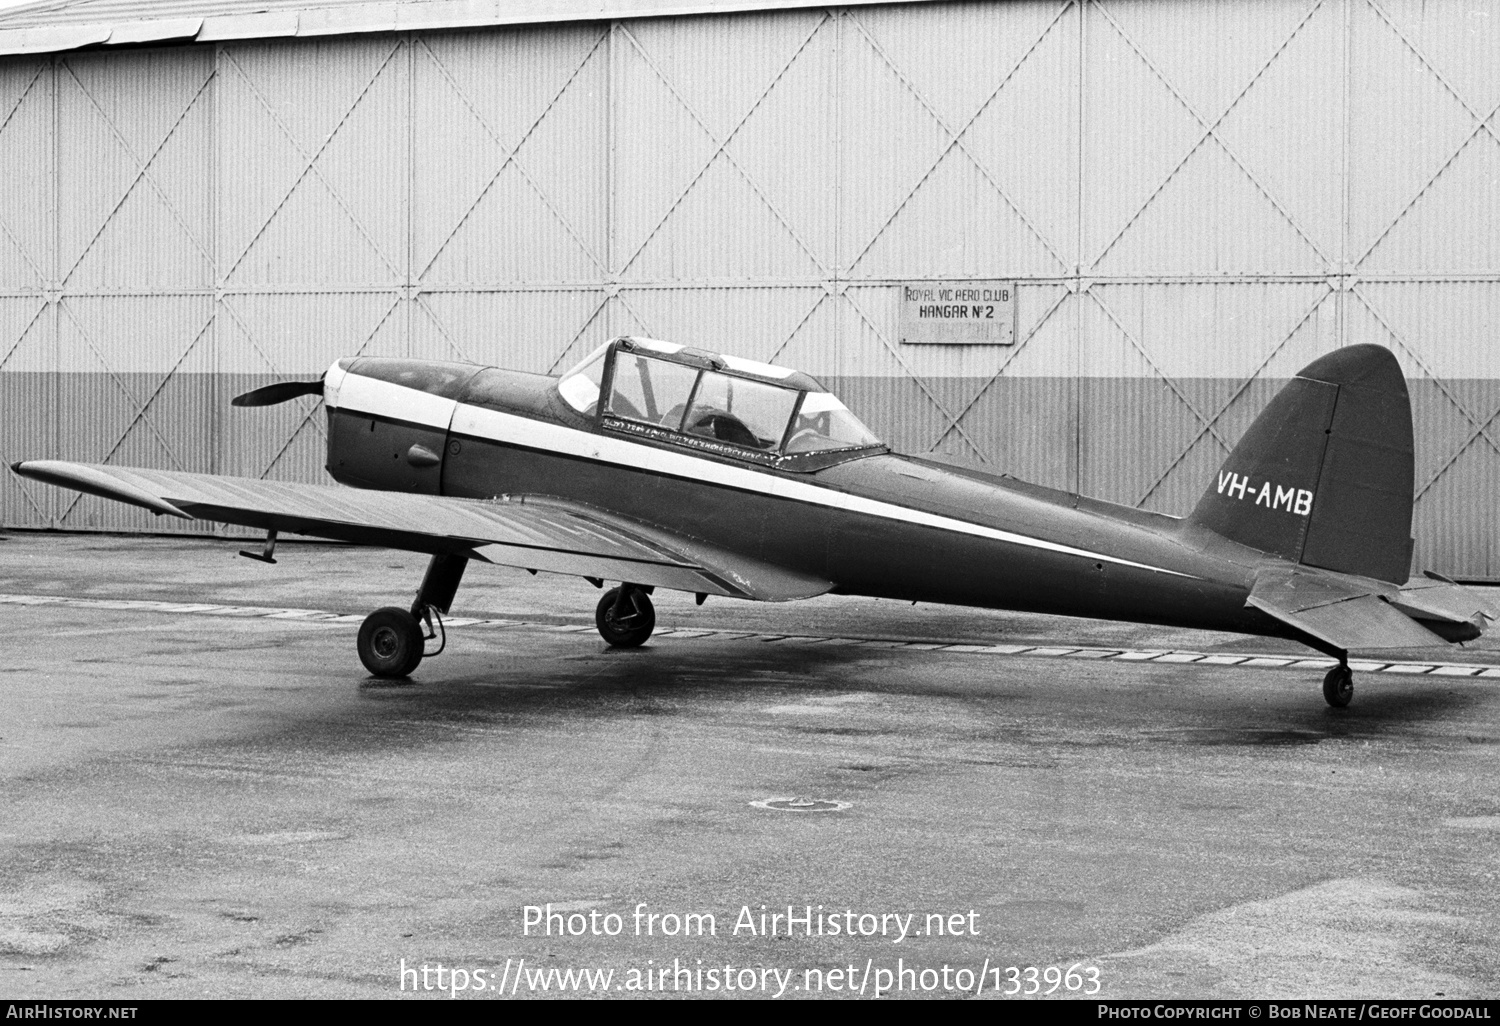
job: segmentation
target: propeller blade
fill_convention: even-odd
[[[314,381],[302,381],[280,382],[260,387],[235,397],[232,401],[232,405],[238,407],[256,407],[276,405],[304,395],[321,395],[323,390],[323,381],[321,377]]]

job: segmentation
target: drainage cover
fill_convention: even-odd
[[[754,807],[778,811],[801,812],[826,812],[839,811],[849,808],[851,803],[825,799],[817,799],[806,797],[794,797],[790,798],[776,798],[759,800],[748,803]]]

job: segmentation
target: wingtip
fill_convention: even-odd
[[[12,469],[23,476],[49,484],[138,506],[160,515],[167,515],[186,520],[198,519],[171,502],[130,481],[128,477],[131,468],[111,468],[51,460],[30,460],[11,465]]]

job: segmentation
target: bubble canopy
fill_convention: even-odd
[[[572,409],[589,417],[600,416],[605,425],[668,441],[706,443],[731,455],[781,459],[792,456],[885,448],[882,442],[842,403],[813,378],[801,372],[652,339],[625,336],[600,346],[560,379],[558,393]]]

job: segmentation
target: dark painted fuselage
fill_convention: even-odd
[[[833,582],[839,593],[1295,637],[1290,629],[1245,603],[1257,569],[1277,559],[1181,520],[1047,489],[975,468],[891,453],[879,447],[778,466],[673,438],[663,432],[642,432],[572,408],[558,395],[557,378],[437,363],[428,377],[404,375],[406,388],[451,402],[451,416],[425,398],[418,408],[359,401],[350,387],[329,391],[329,472],[344,484],[481,499],[520,494],[553,496],[593,506],[749,557]],[[346,361],[346,383],[363,375],[391,378],[413,361]]]

